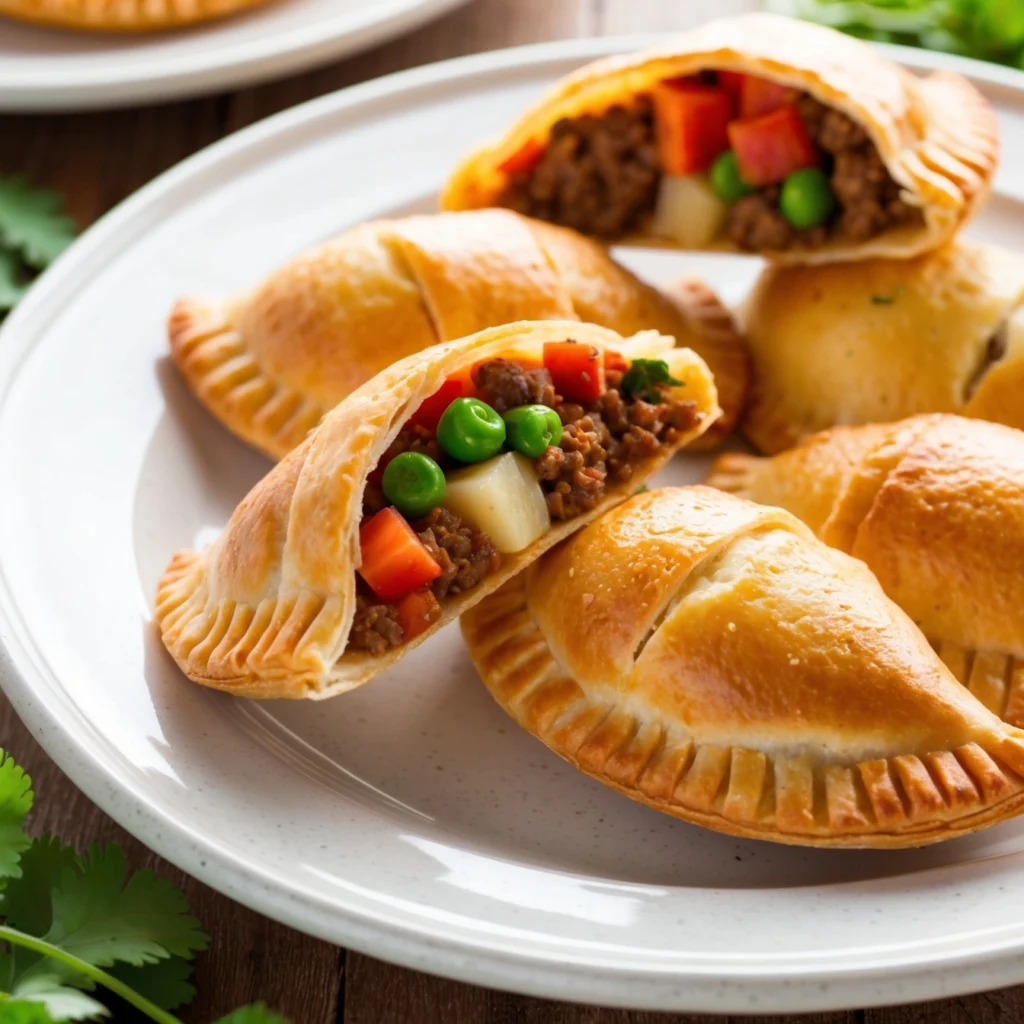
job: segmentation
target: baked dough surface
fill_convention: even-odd
[[[0,15],[40,24],[88,31],[138,33],[177,28],[215,19],[261,5],[267,0],[0,0]]]

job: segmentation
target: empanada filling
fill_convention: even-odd
[[[700,421],[696,403],[683,398],[683,383],[673,377],[668,362],[656,359],[627,360],[620,354],[571,341],[544,344],[543,361],[530,363],[520,355],[489,359],[450,379],[409,418],[369,478],[363,497],[360,568],[357,573],[357,606],[347,648],[378,654],[417,637],[441,616],[443,600],[471,589],[501,566],[503,557],[525,549],[551,528],[552,521],[568,520],[596,508],[611,487],[628,487],[637,469],[667,445],[674,445]]]
[[[509,179],[497,202],[521,213],[611,240],[637,234],[662,237],[688,247],[706,247],[726,238],[743,251],[759,251],[817,247],[832,239],[859,243],[898,226],[922,223],[921,210],[907,203],[865,129],[845,114],[796,89],[757,76],[725,71],[704,71],[696,75],[660,82],[650,93],[636,96],[631,103],[555,122],[546,141],[532,140],[499,166]]]
[[[965,386],[964,391],[964,402],[970,401],[988,372],[1006,356],[1009,346],[1009,334],[1010,326],[1008,322],[1004,322],[989,338],[977,367]]]

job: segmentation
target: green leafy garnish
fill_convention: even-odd
[[[667,386],[680,386],[684,382],[675,378],[670,374],[667,362],[663,360],[645,359],[635,359],[622,378],[621,389],[630,397],[654,403],[661,401],[662,396],[658,389],[658,385]]]
[[[10,310],[21,298],[35,273],[48,267],[75,237],[75,222],[66,214],[60,194],[52,190],[35,188],[22,176],[0,177],[0,314]]]
[[[100,990],[105,988],[157,1024],[182,1024],[170,1011],[188,1003],[196,995],[191,980],[193,958],[209,941],[189,912],[185,898],[176,886],[147,869],[129,874],[123,850],[118,845],[92,846],[85,857],[50,835],[30,840],[23,828],[34,799],[30,778],[0,749],[0,938],[0,1023],[5,1024],[58,1024],[65,1021],[94,1021],[111,1015],[101,1000]],[[288,1024],[284,1019],[259,1003],[233,1012],[221,1024]]]
[[[903,294],[904,288],[899,285],[891,294],[873,294],[871,297],[872,304],[879,305],[892,305],[900,295]]]

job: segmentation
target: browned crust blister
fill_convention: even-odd
[[[138,33],[171,29],[216,19],[247,9],[261,6],[266,0],[0,0],[0,14],[35,23],[89,31]]]

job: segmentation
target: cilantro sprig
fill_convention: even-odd
[[[684,382],[672,376],[667,362],[659,359],[646,359],[640,358],[634,360],[622,378],[621,387],[629,397],[655,403],[663,400],[658,386],[680,386]]]
[[[111,1015],[101,999],[105,989],[159,1024],[182,1024],[171,1011],[190,1002],[196,993],[191,980],[193,959],[209,942],[178,888],[149,869],[128,874],[123,850],[118,845],[92,846],[84,856],[50,835],[30,839],[24,827],[34,799],[30,777],[0,748],[0,1020],[7,1024],[58,1024],[65,1021],[95,1021]],[[286,1024],[285,1020],[259,1003],[235,1011],[216,1024]]]
[[[52,190],[35,188],[22,176],[0,177],[0,316],[11,309],[22,297],[35,275],[49,266],[74,238],[76,229],[74,222],[67,214],[60,194]]]

